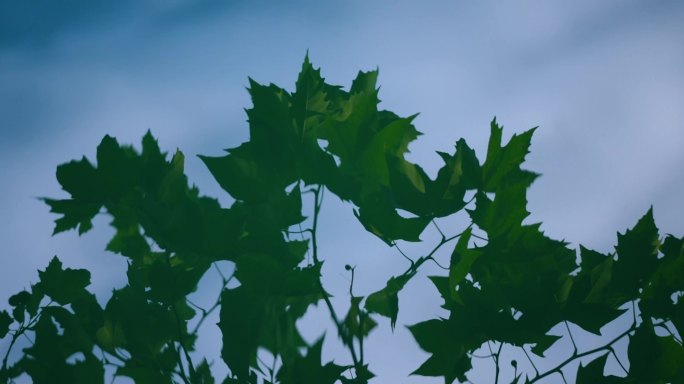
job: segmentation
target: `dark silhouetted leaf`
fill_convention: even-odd
[[[0,339],[5,337],[9,331],[9,326],[13,323],[13,319],[12,318],[7,311],[0,311]]]
[[[72,302],[86,293],[85,289],[90,283],[90,272],[83,269],[62,269],[62,262],[55,256],[51,261],[45,271],[39,271],[40,283],[41,291],[58,303],[64,305]]]
[[[337,365],[331,362],[322,366],[321,358],[321,354],[323,342],[323,337],[308,348],[306,356],[296,358],[292,363],[284,365],[279,371],[277,377],[283,384],[315,383],[326,384],[333,384],[339,380],[342,374],[348,367]]]
[[[598,383],[613,384],[613,383],[617,384],[626,382],[626,379],[610,375],[605,377],[603,373],[609,353],[606,353],[587,364],[579,367],[577,374],[576,381],[577,384],[593,384]]]
[[[628,350],[628,355],[630,363],[630,378],[638,382],[651,383],[659,383],[672,382],[677,376],[679,381],[683,378],[684,364],[684,347],[671,336],[657,336],[652,327],[643,322],[630,339]]]
[[[390,318],[392,328],[394,328],[398,313],[398,293],[405,285],[409,281],[413,275],[409,274],[390,278],[384,288],[368,296],[365,303],[365,308],[370,312],[376,313],[384,316]]]

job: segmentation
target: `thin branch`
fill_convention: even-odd
[[[182,331],[184,327],[187,333],[187,325],[185,321],[182,321],[179,315],[175,304],[172,304],[171,306],[174,317],[176,321],[176,328],[178,340],[181,349],[184,355],[188,368],[191,378],[195,377],[195,370],[194,365],[188,351],[185,346],[185,336]],[[189,382],[185,374],[182,360],[180,354],[180,353],[177,349],[176,351],[178,358],[178,362],[181,373],[184,381]],[[172,268],[170,256],[166,258],[168,266]],[[173,283],[176,284],[175,277]],[[184,325],[181,328],[181,322]]]
[[[359,341],[360,362],[360,366],[363,366],[364,362],[364,345],[363,326],[365,319],[366,314],[362,311],[360,311],[359,314],[359,329],[357,337]]]
[[[487,238],[480,236],[474,233],[471,233],[471,236],[478,239],[485,241],[490,241]]]
[[[202,311],[202,316],[191,332],[192,334],[196,334],[198,330],[203,323],[221,304],[221,298],[223,291],[232,279],[233,279],[234,275],[232,275],[227,279],[224,278],[223,285],[222,289],[221,289],[217,298],[211,308],[206,310],[193,304],[187,299],[185,300],[189,302],[196,307]]]
[[[393,242],[394,247],[398,250],[401,255],[409,261],[411,266],[415,265],[415,261],[406,255],[399,246],[397,242]]]
[[[618,357],[615,350],[613,346],[610,346],[610,351],[613,355],[618,364],[622,369],[625,373],[625,374],[629,374],[628,370],[627,370]]]
[[[672,337],[675,341],[681,345],[682,345],[682,340],[674,333],[672,331],[668,326],[668,322],[663,321],[663,322],[653,324],[654,327],[660,327],[666,330]]]
[[[539,371],[534,363],[526,350],[523,345],[521,348],[535,371],[536,375],[539,375]]]
[[[449,270],[449,268],[442,265],[433,257],[431,257],[428,259],[435,263],[438,267],[444,270]]]
[[[3,359],[2,364],[0,368],[0,372],[6,372],[7,366],[8,358],[13,347],[16,342],[22,335],[25,336],[30,343],[33,344],[33,341],[24,333],[33,327],[37,322],[42,315],[44,309],[52,304],[54,300],[50,300],[46,305],[39,308],[35,316],[28,321],[28,324],[24,324],[24,320],[16,331],[12,333],[12,338],[9,346]]]
[[[617,336],[605,345],[596,348],[580,353],[576,353],[571,356],[559,365],[556,367],[534,378],[530,383],[534,383],[551,374],[558,372],[566,365],[575,360],[609,348],[616,342],[636,329],[636,325],[634,322],[631,327]]]
[[[636,326],[637,321],[636,312],[635,302],[633,299],[631,302],[633,318],[633,322]]]
[[[179,315],[175,306],[173,306],[173,310],[177,323],[177,329],[180,347],[184,355],[188,368],[191,378],[195,377],[196,373],[194,365],[187,349],[184,344],[185,338],[182,332],[181,324],[181,320]],[[182,370],[182,361],[180,364]]]
[[[499,359],[501,351],[503,346],[503,342],[499,342],[499,347],[496,353],[496,359],[495,357],[496,363],[495,384],[497,384],[499,379],[500,370],[499,363]]]
[[[224,284],[225,285],[227,281],[226,277],[225,276],[218,266],[216,262],[212,262],[212,265],[216,270],[221,277]]]
[[[444,233],[437,224],[435,220],[435,219],[430,220],[440,234],[442,240],[446,239],[446,237]]]
[[[351,274],[351,280],[349,288],[349,294],[352,299],[354,297],[353,292],[354,279],[355,271],[355,267],[352,267],[347,265]]]
[[[464,230],[457,234],[443,239],[426,255],[418,258],[413,263],[401,276],[409,276],[415,274],[422,264],[429,260],[434,260],[433,256],[441,247],[455,239],[456,239],[463,235],[467,230],[471,228],[473,224],[471,222]]]
[[[322,191],[323,187],[319,185],[316,189],[313,190],[314,196],[314,208],[313,225],[311,230],[312,244],[312,250],[314,262],[316,265],[320,263],[318,256],[317,248],[317,239],[318,217],[320,212],[322,201]]]
[[[578,349],[571,331],[568,324],[567,320],[565,320],[564,323],[569,335],[574,348],[573,355],[577,353]]]
[[[169,347],[174,351],[179,368],[180,372],[178,372],[178,374],[181,378],[185,384],[191,384],[191,383],[185,372],[181,356],[178,350],[175,346],[175,342],[170,342]]]

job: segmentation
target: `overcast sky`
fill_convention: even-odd
[[[93,271],[93,288],[103,300],[112,289],[123,284],[124,259],[102,251],[111,233],[106,216],[96,220],[96,229],[79,238],[74,232],[51,238],[54,218],[36,196],[64,197],[53,175],[58,164],[86,155],[93,159],[96,146],[106,133],[136,145],[149,128],[168,152],[178,148],[186,154],[186,172],[203,193],[225,199],[195,154],[215,155],[246,140],[247,75],[262,83],[272,82],[291,90],[306,51],[331,83],[348,86],[358,70],[380,69],[381,107],[405,116],[420,112],[415,124],[424,134],[411,148],[411,158],[433,172],[440,161],[434,150],[451,151],[456,140],[463,136],[484,159],[490,121],[495,115],[508,136],[538,125],[526,167],[543,174],[529,192],[530,222],[542,221],[548,235],[605,252],[612,251],[616,232],[633,225],[652,204],[661,232],[684,236],[684,53],[684,3],[674,0],[522,1],[201,1],[93,2],[84,0],[23,2],[8,0],[0,2],[0,234],[3,266],[0,270],[0,301],[37,280],[36,272],[56,253],[69,267],[85,267]],[[347,282],[343,264],[357,264],[357,295],[381,288],[388,277],[405,269],[401,256],[364,232],[347,207],[330,198],[322,219],[323,245],[330,290],[343,300]],[[380,382],[435,383],[442,381],[407,376],[425,357],[400,325],[392,336],[379,330],[372,338],[367,355]],[[414,281],[401,296],[399,324],[411,324],[439,314],[439,301],[429,283]],[[218,353],[216,344],[204,339],[200,345],[207,354]],[[315,322],[308,321],[308,335],[316,338]],[[222,363],[216,354],[215,368],[223,373]],[[416,257],[421,248],[409,247]],[[452,232],[461,231],[455,221]]]

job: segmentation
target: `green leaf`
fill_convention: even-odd
[[[91,220],[99,211],[103,204],[102,198],[104,191],[97,171],[84,156],[80,161],[72,161],[57,167],[56,177],[63,189],[71,194],[72,200],[58,200],[43,198],[42,200],[50,206],[52,213],[62,214],[63,216],[56,220],[53,235],[62,232],[78,227],[79,234],[87,232],[92,226]]]
[[[377,326],[377,322],[366,312],[362,311],[360,307],[360,303],[364,297],[351,297],[351,304],[348,312],[345,317],[344,324],[349,335],[355,337],[365,337]]]
[[[671,336],[657,336],[654,331],[653,327],[648,325],[644,322],[637,329],[634,334],[630,339],[628,350],[628,355],[630,363],[630,371],[629,376],[638,382],[663,382],[671,382],[675,377],[682,378],[684,373],[684,347]]]
[[[14,321],[7,311],[2,310],[4,311],[0,311],[0,339],[5,337],[9,331],[9,327],[13,322]]]
[[[417,138],[420,133],[415,128],[411,123],[414,116],[406,118],[401,118],[397,117],[387,121],[387,125],[380,127],[379,131],[370,139],[366,147],[360,152],[358,160],[360,166],[366,179],[383,186],[389,186],[390,182],[390,173],[387,160],[388,156],[402,157],[408,150],[409,143]]]
[[[419,236],[430,221],[430,217],[415,217],[407,218],[400,216],[385,197],[379,194],[375,194],[361,203],[358,212],[355,210],[355,215],[367,230],[377,236],[389,245],[393,245],[395,240],[403,240],[416,242],[420,240]]]
[[[34,383],[50,383],[54,382],[65,383],[104,383],[104,371],[103,362],[92,354],[93,343],[83,330],[77,318],[65,308],[52,306],[44,308],[44,309],[34,328],[35,332],[35,339],[33,344],[24,350],[25,355],[17,364],[31,377]],[[82,353],[85,358],[81,362],[72,363],[67,359],[77,353]],[[62,330],[56,329],[58,324]]]
[[[438,172],[437,178],[432,182],[421,167],[405,160],[399,156],[387,156],[390,176],[391,193],[397,203],[397,207],[401,208],[419,216],[432,217],[441,217],[450,215],[462,209],[466,204],[463,199],[467,190],[476,188],[480,185],[481,173],[480,166],[473,150],[462,139],[457,142],[454,155],[438,152],[445,164]]]
[[[465,140],[461,139],[456,143],[456,152],[452,155],[438,152],[445,164],[438,172],[437,177],[432,185],[430,185],[429,200],[432,204],[432,211],[434,216],[441,217],[455,213],[462,209],[466,204],[463,200],[467,190],[480,188],[481,184],[482,173],[480,165],[474,151],[466,144]]]
[[[214,384],[215,382],[210,369],[210,366],[206,359],[202,359],[199,365],[196,365],[194,370],[190,372],[190,379],[193,384]]]
[[[527,322],[533,319],[542,336],[552,326],[561,320],[562,299],[567,289],[567,276],[576,268],[575,253],[567,248],[566,243],[546,237],[537,224],[514,227],[506,234],[490,239],[486,245],[476,249],[483,253],[473,263],[470,269],[471,277],[482,286],[481,290],[492,302],[492,306],[502,308],[510,306],[521,312]]]
[[[628,382],[623,378],[611,375],[605,377],[603,373],[609,353],[606,353],[601,356],[596,358],[587,364],[579,367],[577,374],[576,381],[577,384],[584,384],[605,383],[607,384]]]
[[[43,201],[50,206],[50,212],[64,215],[56,220],[53,235],[59,233],[72,229],[78,228],[78,234],[83,234],[92,228],[92,219],[100,210],[102,205],[98,202],[86,203],[78,202],[75,200],[59,200],[43,198]]]
[[[398,314],[398,293],[412,277],[413,273],[409,274],[406,274],[395,277],[391,277],[384,288],[376,292],[369,295],[366,300],[365,305],[366,310],[390,318],[392,330],[394,328]]]
[[[20,323],[24,321],[25,317],[25,311],[31,297],[31,293],[24,290],[10,297],[8,301],[11,306],[15,307],[13,311],[13,317]]]
[[[24,321],[26,311],[32,317],[36,316],[41,302],[44,296],[41,286],[41,282],[32,286],[31,292],[24,290],[10,297],[8,301],[10,305],[14,307],[12,311],[12,315],[16,321],[21,323]]]
[[[222,188],[235,198],[240,200],[257,202],[262,201],[270,194],[281,186],[282,182],[279,182],[278,179],[262,166],[256,162],[255,157],[252,151],[253,145],[248,142],[238,147],[228,150],[229,154],[223,157],[217,157],[199,156]]]
[[[538,356],[545,357],[545,352],[561,338],[561,336],[553,335],[545,335],[537,341],[531,351]]]
[[[680,292],[684,291],[684,253],[684,238],[678,239],[671,235],[666,237],[660,249],[662,256],[659,260],[657,269],[652,275],[649,282],[644,289],[641,295],[639,306],[642,312],[642,316],[648,316],[658,318],[668,318],[672,319],[676,318],[676,310],[673,299],[673,296]]]
[[[264,298],[252,294],[242,287],[225,290],[221,297],[221,303],[220,320],[218,324],[223,336],[223,344],[221,356],[233,374],[245,381],[249,376],[249,367],[255,363],[257,350],[259,346],[259,341],[266,315],[265,311],[266,303]]]
[[[348,369],[348,367],[337,365],[331,362],[322,366],[321,357],[323,338],[321,338],[308,348],[306,355],[295,359],[291,364],[284,364],[279,371],[277,375],[278,380],[283,384],[317,383],[324,384],[333,384],[340,380],[342,372]]]
[[[652,209],[649,209],[647,213],[640,219],[634,227],[623,234],[618,234],[618,243],[616,247],[618,257],[613,270],[613,279],[615,286],[627,295],[634,298],[638,295],[638,291],[646,282],[657,267],[658,261],[658,251],[659,243],[658,230],[654,222]]]
[[[84,288],[90,284],[90,272],[83,269],[62,269],[62,262],[55,256],[51,261],[45,271],[39,271],[40,283],[41,290],[59,304],[65,305],[70,303],[88,292]]]
[[[602,254],[580,246],[581,264],[581,270],[573,279],[573,283],[566,301],[566,306],[563,311],[566,319],[578,325],[587,331],[599,335],[601,328],[625,312],[625,309],[618,308],[628,300],[627,295],[615,288],[613,278],[615,262],[612,256]]]
[[[347,99],[341,114],[334,119],[327,120],[323,135],[328,142],[327,151],[339,157],[341,162],[341,167],[349,167],[353,168],[363,151],[368,145],[370,139],[379,129],[375,120],[377,117],[377,105],[379,101],[376,90],[371,92],[360,92],[352,95]]]
[[[249,377],[251,367],[256,366],[256,353],[259,347],[263,347],[275,354],[281,354],[285,362],[296,354],[297,349],[305,345],[296,327],[296,321],[303,316],[309,306],[318,302],[322,296],[319,287],[320,265],[299,269],[289,269],[275,255],[261,254],[249,254],[236,259],[237,269],[235,275],[241,283],[240,287],[224,290],[221,299],[221,307],[219,327],[223,336],[223,347],[221,355],[233,374],[244,380]]]
[[[300,136],[306,136],[309,132],[305,131],[316,129],[329,112],[331,100],[338,91],[337,87],[326,84],[320,73],[320,69],[314,69],[307,55],[304,60],[303,64],[296,83],[296,89],[291,98],[291,112],[296,121],[295,128]]]
[[[528,171],[521,170],[520,167],[529,151],[532,136],[536,128],[533,128],[520,135],[514,134],[506,145],[501,146],[503,129],[497,123],[495,118],[491,123],[490,137],[488,147],[486,159],[482,167],[482,174],[484,187],[484,191],[489,192],[496,192],[501,187],[514,181],[523,180],[528,187],[538,175]]]
[[[428,189],[432,182],[422,168],[419,166],[396,156],[387,156],[391,193],[398,207],[419,216],[434,216],[433,212],[432,203],[428,194]]]
[[[684,268],[684,237],[680,238],[677,238],[669,234],[665,239],[660,250],[662,251],[663,257],[662,278],[667,286],[671,287],[672,290],[684,290],[684,274],[680,273]]]
[[[513,230],[521,226],[523,221],[529,214],[526,208],[526,192],[527,186],[525,181],[500,187],[493,201],[489,199],[485,193],[478,191],[476,195],[476,208],[472,210],[467,210],[472,220],[476,225],[487,233],[489,239],[503,236],[508,232]]]
[[[450,296],[445,298],[449,303],[449,300],[458,300],[457,288],[466,277],[470,271],[471,267],[478,257],[482,255],[482,252],[475,249],[467,248],[472,234],[472,229],[469,228],[462,233],[451,255],[451,265],[449,271],[449,290]]]
[[[267,166],[277,182],[277,185],[286,186],[297,180],[297,161],[300,151],[300,145],[297,139],[301,137],[300,127],[295,126],[290,108],[291,96],[288,92],[272,84],[268,86],[262,85],[249,78],[250,85],[248,90],[252,99],[253,107],[247,110],[250,134],[250,141],[255,158],[260,165]]]
[[[132,225],[128,226],[123,226],[117,229],[117,232],[107,245],[106,249],[111,252],[115,252],[133,259],[141,259],[146,254],[150,252],[150,247],[144,236],[141,234],[139,225]]]
[[[146,293],[142,290],[134,289],[130,285],[115,291],[105,307],[105,317],[103,329],[98,330],[97,337],[103,344],[124,348],[131,354],[133,360],[140,359],[144,361],[154,360],[160,356],[165,345],[171,340],[175,340],[180,334],[186,338],[186,322],[179,322],[177,317],[172,308],[149,301],[146,297]]]
[[[453,383],[458,377],[459,381],[466,381],[465,373],[471,368],[471,362],[464,349],[452,344],[457,340],[452,327],[443,319],[433,319],[407,327],[419,345],[424,350],[432,354],[419,368],[412,372],[412,375],[433,376],[443,376],[447,384]]]
[[[201,275],[198,270],[203,272],[204,268],[193,268],[184,264],[180,261],[176,262],[177,258],[164,260],[162,259],[156,261],[147,267],[149,287],[148,296],[152,299],[166,305],[171,305],[181,300],[186,296],[196,290]]]
[[[375,92],[377,89],[377,80],[379,72],[377,69],[373,71],[363,72],[364,71],[359,71],[356,77],[353,81],[349,92],[350,94],[365,93]]]

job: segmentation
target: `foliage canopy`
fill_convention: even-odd
[[[248,110],[250,139],[219,157],[199,156],[234,202],[228,209],[187,183],[182,152],[167,157],[149,132],[143,138],[140,152],[106,135],[98,147],[96,163],[84,158],[58,166],[56,176],[69,198],[43,200],[57,216],[54,234],[74,229],[81,234],[91,229],[94,216],[104,211],[110,215],[115,232],[106,249],[128,259],[127,285],[114,291],[104,306],[89,292],[90,274],[87,270],[65,268],[56,256],[39,275],[39,282],[9,298],[10,311],[0,311],[0,337],[9,339],[0,374],[3,383],[27,373],[35,383],[104,383],[105,366],[140,383],[214,383],[208,359],[193,359],[198,330],[210,313],[218,309],[223,344],[221,357],[231,372],[222,383],[366,383],[375,376],[364,356],[363,341],[386,317],[394,328],[400,306],[399,293],[444,246],[452,250],[446,273],[430,277],[448,315],[408,326],[416,342],[430,357],[412,372],[417,375],[443,377],[445,382],[465,381],[479,352],[488,351],[497,381],[534,382],[555,375],[564,379],[572,363],[583,362],[576,372],[576,382],[646,383],[684,382],[684,350],[680,336],[684,330],[684,239],[658,233],[651,209],[618,239],[614,252],[606,255],[580,246],[578,254],[561,241],[548,238],[537,224],[527,224],[526,191],[539,174],[521,168],[531,142],[533,129],[503,141],[502,127],[492,120],[486,157],[482,163],[463,138],[457,141],[452,153],[437,152],[444,163],[433,178],[405,157],[409,144],[420,135],[409,118],[378,108],[377,71],[360,72],[348,90],[326,83],[306,57],[293,92],[249,79],[252,108]],[[418,242],[427,226],[434,223],[442,239],[379,291],[360,296],[350,294],[347,314],[343,315],[333,306],[321,275],[322,258],[317,244],[318,218],[326,190],[349,202],[362,227],[392,247],[401,241]],[[323,337],[309,345],[296,325],[311,306],[322,302],[327,307],[339,341],[350,352],[347,365],[321,361]],[[187,299],[212,265],[222,274],[223,288],[212,308],[200,308]],[[620,317],[626,325],[620,333],[595,349],[579,350],[574,340],[581,331],[596,334]],[[558,364],[543,371],[535,365],[560,338],[570,339],[573,351]],[[471,218],[467,228],[440,230],[438,220],[459,213]],[[16,361],[10,361],[10,350],[23,335],[32,341]],[[622,368],[622,376],[604,375],[604,367],[610,358]],[[226,277],[216,265],[219,260],[234,263],[234,273]],[[616,343],[628,340],[627,361],[618,355]],[[259,357],[269,354],[274,364],[267,367]],[[563,337],[549,331],[560,326],[567,330]],[[504,358],[506,352],[523,358]]]

